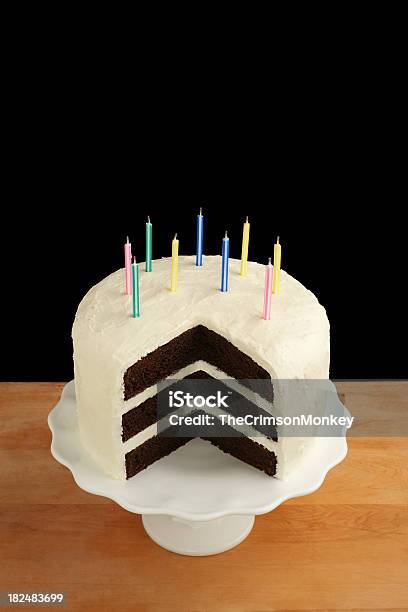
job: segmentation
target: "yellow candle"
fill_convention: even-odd
[[[173,293],[177,291],[178,279],[178,258],[179,240],[177,239],[177,235],[176,233],[172,243],[172,261],[171,276],[170,289]]]
[[[279,242],[279,237],[278,235],[276,244],[274,246],[274,254],[273,277],[273,284],[272,293],[279,293],[280,289],[280,279],[281,257],[281,246]]]
[[[240,275],[246,276],[247,272],[248,251],[249,241],[249,237],[250,225],[248,221],[248,217],[246,217],[246,221],[243,225],[243,229],[242,248],[241,258]]]

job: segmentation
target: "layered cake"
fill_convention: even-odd
[[[280,294],[273,295],[270,320],[261,317],[265,279],[265,266],[248,261],[247,276],[239,276],[240,260],[229,259],[229,290],[222,293],[219,288],[222,257],[204,256],[202,268],[195,265],[195,257],[179,257],[179,279],[177,292],[169,291],[170,258],[153,261],[153,272],[147,272],[140,266],[141,317],[134,318],[130,315],[132,297],[124,292],[124,270],[118,270],[93,287],[79,305],[73,328],[74,361],[77,410],[82,443],[101,468],[114,478],[126,480],[192,440],[188,437],[169,437],[158,432],[157,396],[159,383],[187,378],[210,378],[219,380],[243,394],[250,393],[245,381],[262,380],[257,404],[266,410],[284,412],[285,402],[284,381],[290,379],[329,379],[329,323],[324,309],[313,294],[287,273],[281,271]],[[246,431],[246,435],[218,437],[202,436],[206,441],[213,444],[215,452],[223,451],[270,476],[284,478],[300,464],[314,438],[285,437]]]

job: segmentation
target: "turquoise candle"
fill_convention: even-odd
[[[152,272],[152,225],[150,221],[150,217],[149,216],[146,225],[146,251],[145,266],[146,272]]]
[[[133,310],[132,314],[133,318],[140,317],[140,306],[139,283],[139,266],[136,262],[135,256],[132,267],[132,290],[133,306]]]

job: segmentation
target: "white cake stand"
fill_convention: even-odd
[[[82,445],[80,440],[77,419],[74,381],[70,381],[64,388],[59,402],[49,414],[48,423],[53,435],[51,451],[55,459],[70,469],[78,486],[88,492],[108,497],[130,512],[141,514],[144,527],[149,536],[159,545],[173,552],[194,556],[218,554],[235,546],[245,539],[254,525],[255,515],[269,512],[287,499],[311,493],[320,487],[328,471],[344,459],[347,453],[346,437],[334,438],[319,438],[299,469],[285,481],[274,479],[220,451],[208,442],[197,439],[157,462],[128,481],[118,481],[107,476],[92,459]]]

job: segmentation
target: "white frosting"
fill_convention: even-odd
[[[179,260],[179,280],[177,293],[169,290],[171,258],[153,261],[153,272],[145,273],[143,263],[139,267],[141,315],[139,319],[131,317],[131,296],[125,296],[125,271],[121,269],[106,278],[90,290],[79,305],[73,328],[75,379],[80,432],[84,445],[106,472],[117,478],[125,478],[124,454],[140,442],[137,436],[123,444],[121,438],[121,415],[157,392],[154,386],[126,402],[123,396],[123,377],[128,367],[144,356],[195,325],[201,324],[223,336],[265,369],[275,381],[275,390],[279,402],[284,403],[285,391],[279,387],[279,379],[329,378],[329,325],[325,311],[314,295],[282,270],[280,294],[272,296],[271,320],[262,320],[265,266],[249,261],[247,277],[239,276],[240,261],[230,259],[228,292],[220,292],[221,257],[203,257],[203,267],[195,267],[195,257],[181,256]],[[278,477],[285,477],[288,471],[294,468],[312,439],[282,438],[273,448],[278,460]],[[213,366],[196,368],[188,367],[171,378],[182,377],[199,368],[214,376]],[[218,371],[217,378],[228,378]]]

